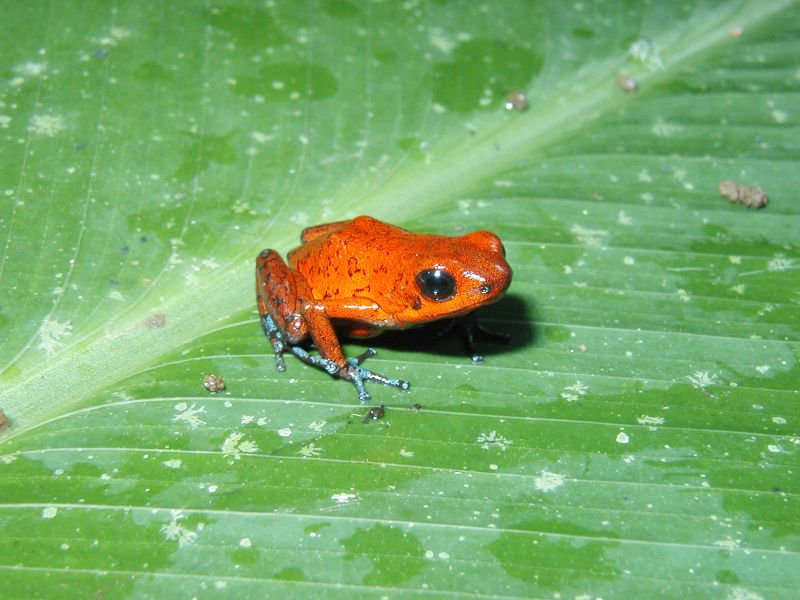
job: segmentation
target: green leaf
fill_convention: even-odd
[[[794,1],[586,2],[328,2],[3,2],[0,6],[0,406],[8,422],[0,441],[0,597],[199,597],[452,595],[456,596],[793,598],[800,584],[799,309],[800,65],[797,60],[800,5]],[[421,329],[376,338],[375,371],[412,381],[408,392],[371,385],[375,403],[386,405],[385,419],[366,423],[352,386],[288,357],[286,373],[277,373],[254,306],[253,262],[262,248],[292,249],[303,226],[368,214],[415,231],[450,234],[488,228],[502,236],[515,277],[506,299],[482,311],[483,323],[513,335],[509,347],[484,344],[485,364],[471,365],[458,341]],[[716,189],[724,179],[764,188],[770,204],[759,211],[730,203]],[[209,394],[202,379],[212,373],[225,378],[225,392]],[[526,94],[527,111],[503,108],[512,91]],[[364,345],[347,342],[344,351],[354,357]]]

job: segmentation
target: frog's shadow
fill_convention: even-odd
[[[510,336],[508,342],[504,343],[478,336],[475,341],[476,351],[485,357],[515,351],[533,344],[537,338],[532,311],[532,307],[519,296],[507,295],[500,302],[477,311],[477,321],[490,331]],[[442,320],[418,327],[396,331],[388,331],[377,337],[362,340],[342,339],[343,343],[354,344],[403,352],[420,352],[459,357],[469,357],[462,335],[455,326],[447,331],[453,320]]]

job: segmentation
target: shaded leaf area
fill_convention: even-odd
[[[800,33],[800,8],[796,2],[592,3],[503,3],[503,9],[469,2],[367,4],[330,1],[301,3],[50,3],[0,4],[0,182],[0,407],[11,423],[0,442],[0,597],[254,596],[370,597],[401,594],[504,597],[645,597],[793,598],[800,583],[800,554],[798,228],[800,80],[794,41]],[[261,248],[290,249],[303,226],[367,213],[415,230],[450,235],[486,228],[501,235],[515,276],[507,297],[480,312],[482,324],[512,334],[509,345],[483,343],[484,364],[472,365],[458,336],[439,336],[440,324],[375,338],[371,369],[411,381],[410,391],[369,387],[385,418],[368,422],[351,386],[288,357],[286,373],[277,372],[253,305],[252,261]],[[729,179],[765,188],[771,203],[755,212],[718,197],[717,183]],[[513,90],[527,95],[528,111],[504,111],[504,98]],[[208,373],[224,378],[225,390],[212,395],[202,384]],[[619,73],[638,80],[635,94],[618,87]],[[362,352],[363,344],[345,343],[348,357]]]

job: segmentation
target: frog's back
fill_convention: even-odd
[[[304,243],[290,252],[288,258],[293,269],[301,275],[309,285],[316,299],[349,298],[356,296],[379,300],[381,292],[393,286],[384,279],[395,270],[392,263],[396,261],[396,251],[411,233],[368,216],[361,216],[351,220],[326,224],[308,228],[300,235]]]

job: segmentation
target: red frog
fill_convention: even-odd
[[[364,385],[367,380],[408,390],[409,382],[384,377],[361,367],[362,362],[376,353],[370,348],[357,358],[345,359],[336,331],[352,337],[371,337],[390,329],[404,329],[442,319],[460,317],[501,298],[510,284],[512,271],[505,259],[505,250],[499,238],[491,232],[481,231],[458,237],[413,233],[367,216],[360,216],[354,219],[305,228],[301,235],[302,244],[288,254],[288,265],[274,249],[261,251],[256,262],[256,285],[258,306],[263,328],[274,348],[276,368],[284,372],[283,353],[288,350],[301,360],[354,384],[363,403],[370,399]],[[300,345],[310,337],[320,356],[310,354]],[[471,350],[476,324],[465,333]],[[478,363],[482,358],[474,354],[473,360]],[[478,332],[492,334],[479,328]]]

